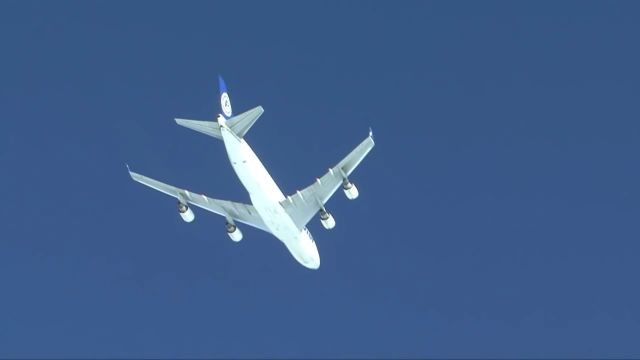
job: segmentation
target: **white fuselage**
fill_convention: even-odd
[[[218,121],[228,156],[232,166],[238,177],[248,192],[253,205],[272,234],[284,243],[295,259],[304,266],[311,269],[318,269],[321,264],[317,247],[309,231],[305,228],[299,229],[280,203],[286,198],[259,159],[244,139],[238,137],[226,126],[224,118],[220,115]]]

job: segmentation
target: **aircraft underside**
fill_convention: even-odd
[[[335,220],[325,207],[326,203],[340,186],[349,200],[356,199],[360,193],[348,177],[375,145],[371,134],[335,166],[309,186],[288,196],[284,195],[243,137],[262,114],[264,110],[260,106],[233,117],[230,100],[223,80],[219,77],[220,87],[220,104],[222,112],[215,121],[176,119],[178,124],[223,141],[231,164],[239,179],[249,194],[252,204],[246,204],[212,198],[170,185],[129,170],[131,177],[138,182],[178,199],[178,212],[185,222],[192,222],[196,216],[188,204],[196,206],[224,217],[226,232],[233,241],[241,241],[244,237],[237,223],[242,223],[270,233],[283,242],[295,259],[304,266],[311,269],[319,269],[320,259],[316,244],[306,225],[314,216],[318,216],[323,228],[332,229],[335,225]]]

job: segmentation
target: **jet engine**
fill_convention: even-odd
[[[345,194],[348,199],[352,200],[356,199],[359,195],[359,193],[357,187],[352,183],[349,180],[345,179],[342,186]]]
[[[231,239],[235,242],[238,242],[242,240],[243,236],[242,232],[241,231],[235,224],[229,223],[227,222],[225,226],[227,233]]]
[[[320,219],[322,224],[325,229],[331,229],[335,227],[335,221],[333,217],[330,213],[323,209],[321,209],[320,212]]]
[[[195,216],[193,212],[187,205],[182,203],[183,202],[178,202],[178,211],[183,220],[188,223],[192,222],[194,220]]]

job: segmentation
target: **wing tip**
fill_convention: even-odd
[[[128,174],[129,174],[131,178],[135,180],[134,173],[135,175],[135,173],[131,171],[130,167],[127,162],[126,164],[125,162],[126,169],[127,167]]]
[[[133,180],[139,181],[139,180],[141,177],[141,175],[137,173],[132,171],[129,166],[128,163],[125,163],[125,165],[130,176]]]

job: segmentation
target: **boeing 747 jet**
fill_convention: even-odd
[[[347,199],[356,199],[359,194],[355,184],[348,179],[351,174],[374,146],[372,133],[345,157],[311,185],[290,195],[285,196],[243,137],[265,110],[259,106],[238,115],[233,114],[230,100],[224,80],[219,76],[219,84],[221,112],[215,121],[176,119],[177,124],[223,141],[231,164],[239,179],[247,191],[251,200],[251,204],[247,204],[211,198],[169,185],[134,172],[129,169],[129,173],[134,180],[177,199],[177,208],[182,219],[187,222],[193,221],[195,216],[189,205],[193,205],[222,216],[226,219],[225,229],[229,237],[236,242],[242,240],[243,235],[237,223],[242,223],[270,233],[282,242],[298,262],[309,269],[318,269],[320,265],[320,256],[313,237],[307,227],[308,222],[317,214],[323,227],[331,230],[335,225],[335,220],[325,207],[326,203],[341,185]]]

